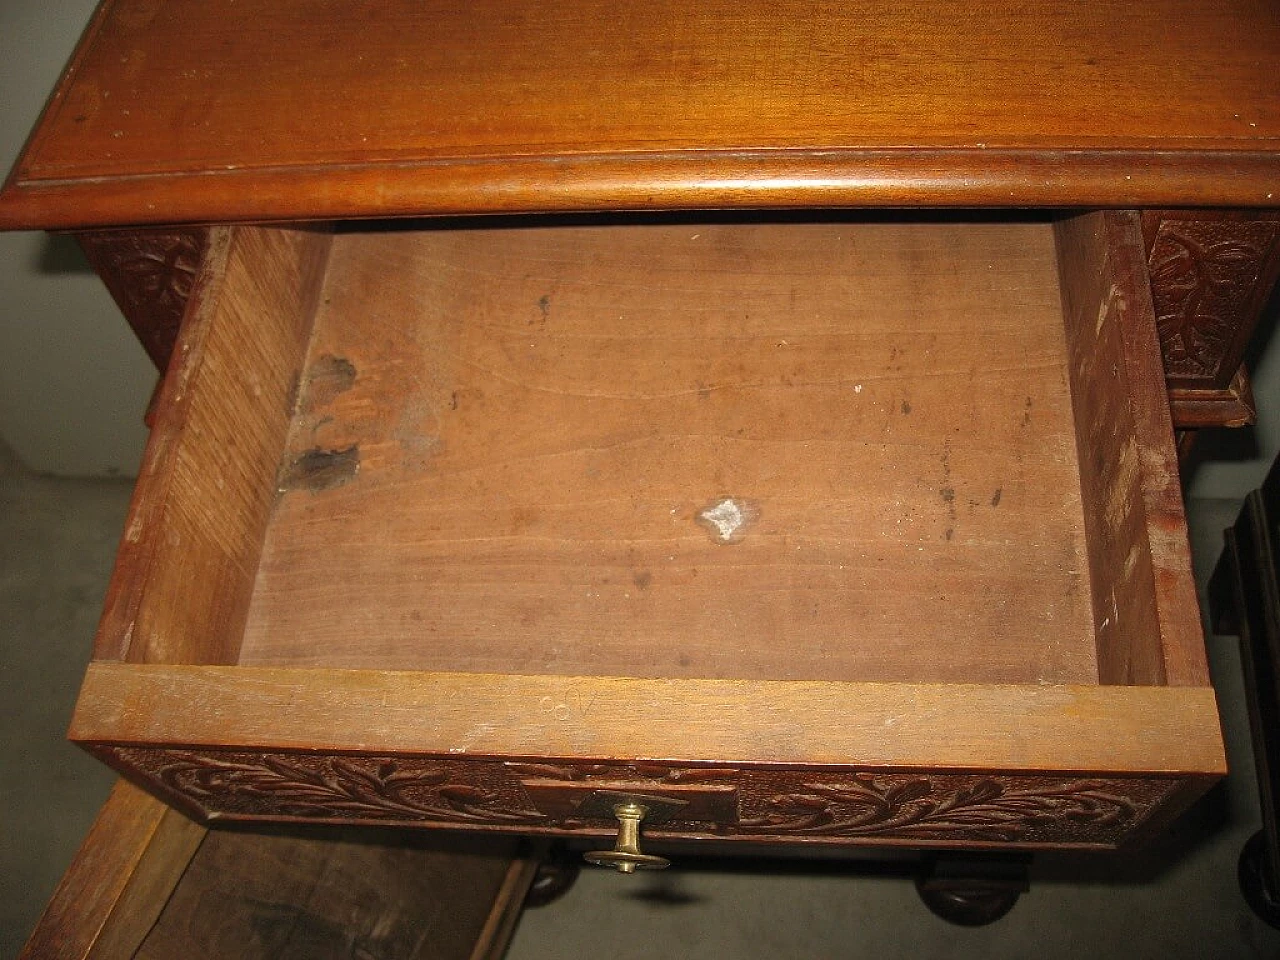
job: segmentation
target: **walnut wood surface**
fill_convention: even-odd
[[[367,7],[240,0],[113,0],[103,5],[0,201],[0,227],[41,227],[123,223],[327,218],[469,211],[811,205],[1275,205],[1280,131],[1280,21],[1270,0],[1226,0],[1213,4],[1053,0],[1031,5],[989,0],[962,8],[936,0],[901,0],[876,4],[669,1],[623,9],[604,0],[505,3],[397,0]]]
[[[668,677],[1090,683],[1097,677],[1072,418],[1052,230],[1046,223],[839,222],[376,231],[336,237],[239,659],[244,664]],[[727,497],[746,514],[741,529],[725,539],[703,515]]]
[[[613,824],[571,816],[528,785],[555,783],[681,799],[691,784],[734,790],[730,803],[699,804],[700,818],[680,817],[647,831],[657,837],[870,844],[1014,846],[1114,846],[1182,808],[1225,769],[1212,690],[1201,688],[985,686],[633,680],[95,664],[91,667],[71,735],[137,782],[197,817],[438,826],[550,835],[607,835]]]
[[[206,264],[208,275],[195,294],[199,298],[178,348],[185,362],[172,365],[163,387],[155,425],[146,450],[98,634],[95,655],[155,661],[235,662],[249,599],[250,573],[257,563],[298,370],[310,330],[312,309],[328,247],[328,234],[305,231],[253,231],[230,233],[223,229],[214,237]]]
[[[613,816],[542,808],[518,775],[523,772],[558,773],[566,784],[626,795],[678,799],[698,784],[733,785],[733,803],[714,810],[687,808],[644,828],[649,840],[711,839],[767,843],[798,841],[814,844],[1002,847],[1006,849],[1116,847],[1194,786],[1204,787],[1204,778],[922,772],[898,773],[850,767],[842,770],[743,770],[723,767],[675,768],[654,764],[526,764],[438,758],[332,757],[302,754],[118,747],[99,754],[169,800],[217,821],[285,821],[439,827],[557,837],[613,837],[617,829]]]
[[[341,753],[437,753],[444,756],[560,757],[588,763],[607,758],[813,766],[856,764],[882,768],[1213,774],[1225,769],[1213,693],[1209,687],[1159,687],[848,683],[787,681],[669,680],[248,667],[159,666],[99,662],[90,665],[69,736],[77,742],[242,748],[253,746]]]
[[[1207,685],[1208,677],[1169,412],[1167,407],[1137,214],[1109,211],[1068,218],[1056,224],[1078,443],[1079,467],[1085,509],[1100,682]]]

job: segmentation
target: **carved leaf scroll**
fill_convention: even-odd
[[[736,807],[707,821],[672,819],[650,829],[653,836],[860,842],[1115,845],[1144,823],[1182,784],[1177,778],[1092,778],[1029,774],[916,773],[855,771],[832,773],[757,767],[679,766],[640,762],[575,763],[561,760],[509,762],[479,758],[338,756],[297,752],[268,753],[201,749],[100,746],[117,767],[152,783],[160,794],[182,799],[219,818],[333,820],[476,827],[542,834],[607,833],[613,825],[560,819],[536,809],[521,779],[552,780],[657,793],[675,785],[722,784],[735,787]]]
[[[768,801],[768,812],[740,826],[786,833],[850,836],[881,834],[920,838],[961,836],[973,840],[1016,841],[1032,827],[1052,826],[1057,821],[1068,820],[1099,827],[1111,827],[1134,820],[1137,812],[1133,803],[1113,789],[1115,785],[1089,779],[1022,787],[990,777],[950,789],[928,777],[887,780],[868,775],[859,775],[837,784],[805,783],[806,792],[775,796]]]
[[[321,819],[339,817],[358,819],[403,821],[426,820],[465,823],[534,823],[545,819],[540,813],[511,806],[501,794],[473,784],[453,781],[443,767],[429,763],[408,763],[390,759],[229,754],[213,756],[173,750],[161,764],[149,764],[151,774],[171,790],[213,810],[229,808],[253,813],[268,812],[281,816]]]

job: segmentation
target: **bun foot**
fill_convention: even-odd
[[[928,909],[940,918],[960,926],[982,926],[1000,919],[1010,911],[1028,887],[1027,873],[1029,862],[1027,858],[957,859],[939,857],[930,863],[925,873],[916,880],[917,892]]]
[[[1251,836],[1242,849],[1238,863],[1238,882],[1245,901],[1256,915],[1270,926],[1280,929],[1280,903],[1271,873],[1265,836],[1260,830]]]

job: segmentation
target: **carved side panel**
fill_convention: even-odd
[[[325,756],[317,754],[107,746],[96,749],[108,762],[169,800],[199,815],[225,819],[290,820],[477,828],[552,835],[611,835],[616,827],[539,810],[522,783],[552,780],[599,784],[600,788],[662,795],[664,787],[702,783],[731,785],[737,789],[737,815],[720,822],[672,819],[645,832],[655,838],[717,838],[780,842],[795,841],[864,844],[1039,846],[1114,846],[1131,835],[1186,786],[1178,779],[981,774],[666,767],[652,764],[599,764],[507,763],[491,760],[446,758]]]
[[[76,235],[82,248],[158,369],[164,371],[174,347],[185,308],[208,243],[208,228],[193,227],[179,229],[87,232]]]
[[[1148,211],[1142,216],[1151,288],[1158,325],[1174,424],[1179,429],[1243,425],[1254,422],[1255,411],[1247,373],[1241,360],[1280,271],[1280,215],[1274,211]]]
[[[1261,214],[1258,219],[1162,213],[1153,229],[1148,225],[1148,263],[1154,304],[1167,373],[1172,386],[1226,388],[1235,374],[1243,352],[1274,281],[1279,254],[1280,222]]]

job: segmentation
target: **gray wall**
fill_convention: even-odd
[[[27,466],[37,471],[66,475],[104,475],[135,472],[144,439],[141,417],[156,376],[114,307],[69,240],[36,234],[0,234],[0,433]],[[0,166],[12,163],[95,5],[89,0],[0,0]],[[1280,444],[1280,347],[1265,351],[1257,368],[1256,386],[1260,408],[1270,412],[1250,437],[1238,436],[1209,445],[1212,458],[1199,467],[1190,492],[1200,497],[1239,497],[1258,484]]]
[[[141,419],[157,375],[111,301],[69,238],[51,238],[39,233],[0,234],[0,435],[28,467],[37,471],[78,477],[135,473],[145,437]],[[6,170],[13,164],[92,11],[92,0],[0,0],[0,167]]]

